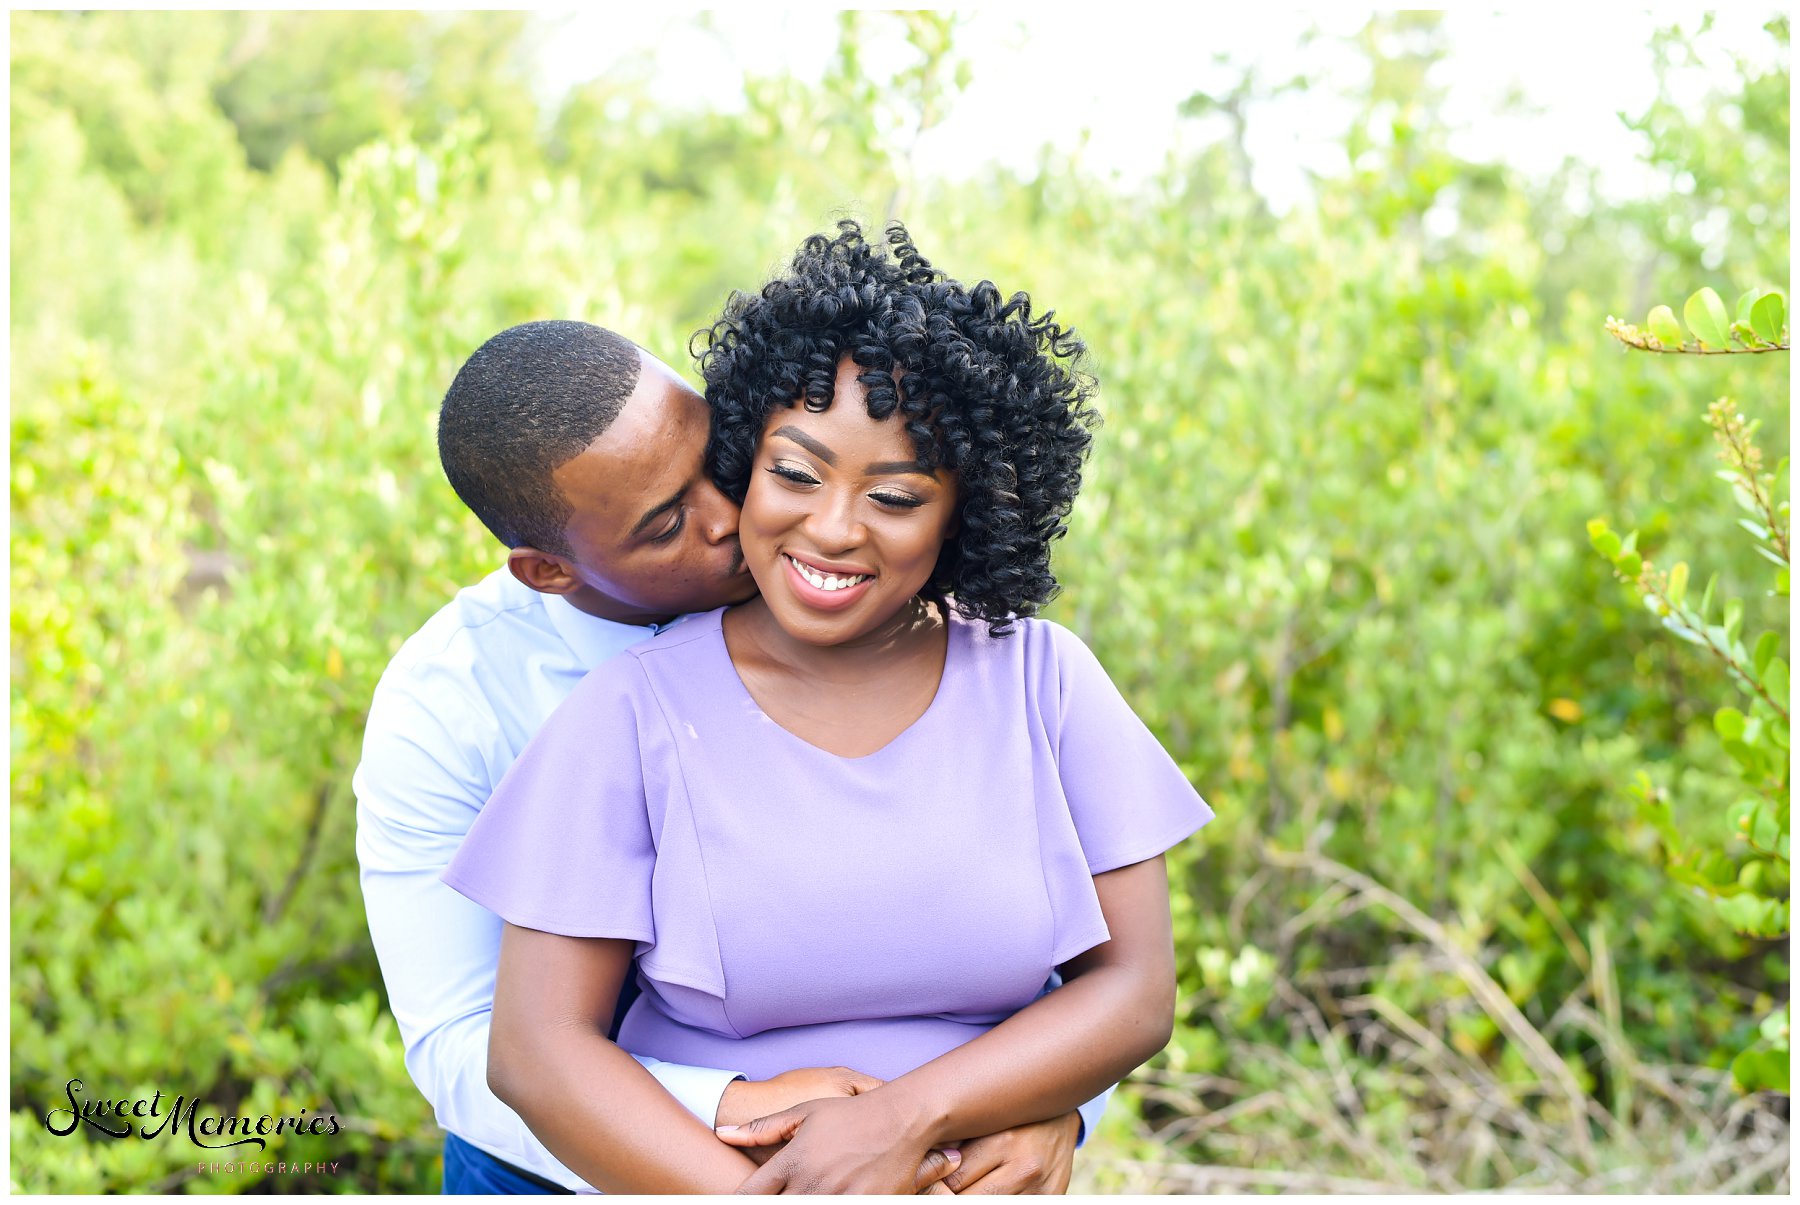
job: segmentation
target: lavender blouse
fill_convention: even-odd
[[[1213,815],[1077,637],[1052,621],[1020,620],[1004,639],[952,615],[942,682],[928,711],[885,747],[863,758],[836,757],[796,737],[762,714],[738,676],[724,646],[720,610],[695,617],[601,665],[577,686],[502,780],[443,877],[446,883],[516,925],[558,934],[635,940],[642,994],[624,1019],[618,1042],[630,1052],[692,1065],[736,1067],[757,1080],[797,1067],[844,1065],[890,1080],[977,1036],[1041,995],[1054,967],[1109,938],[1091,876],[1160,854],[1210,820]]]

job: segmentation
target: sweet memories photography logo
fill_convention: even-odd
[[[210,1151],[248,1146],[263,1152],[270,1139],[284,1134],[325,1137],[337,1134],[341,1127],[336,1114],[300,1112],[291,1116],[248,1116],[203,1112],[201,1102],[181,1094],[168,1101],[160,1088],[148,1097],[101,1097],[88,1095],[81,1079],[71,1078],[65,1085],[67,1104],[50,1108],[44,1115],[45,1128],[58,1137],[71,1136],[82,1127],[114,1139],[153,1139],[184,1134],[193,1145]]]

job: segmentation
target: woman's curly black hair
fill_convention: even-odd
[[[1021,291],[1005,301],[989,280],[966,289],[924,260],[899,222],[886,228],[892,256],[866,242],[857,222],[845,220],[834,239],[815,234],[804,241],[788,270],[754,294],[733,293],[716,323],[694,336],[712,415],[707,470],[726,495],[743,502],[753,460],[769,415],[800,400],[815,413],[830,407],[838,363],[847,354],[862,368],[869,416],[879,420],[900,411],[924,469],[945,466],[960,475],[960,530],[945,545],[925,593],[1005,636],[1011,616],[1030,616],[1058,591],[1049,566],[1051,541],[1063,535],[1098,415],[1089,404],[1095,381],[1080,369],[1086,345],[1050,313],[1033,320],[1029,297]]]

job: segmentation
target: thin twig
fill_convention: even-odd
[[[1456,946],[1442,926],[1406,900],[1365,875],[1319,854],[1292,854],[1265,843],[1263,857],[1273,865],[1311,871],[1351,885],[1382,903],[1391,913],[1451,957],[1457,973],[1481,1005],[1546,1080],[1560,1085],[1569,1107],[1578,1158],[1587,1169],[1595,1166],[1595,1154],[1586,1123],[1586,1096],[1568,1068],[1483,968]]]

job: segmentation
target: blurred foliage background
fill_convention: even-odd
[[[941,118],[973,71],[944,15],[845,16],[821,80],[751,74],[738,111],[669,110],[631,73],[603,75],[546,107],[533,93],[526,14],[92,12],[11,15],[12,1186],[28,1191],[435,1191],[441,1137],[406,1074],[361,914],[349,787],[368,697],[390,654],[436,607],[498,563],[495,548],[440,478],[432,438],[436,402],[465,355],[501,327],[541,316],[583,317],[627,332],[680,367],[687,336],[847,205],[874,222],[897,210],[934,262],[1052,305],[1090,340],[1107,419],[1059,566],[1067,590],[1050,614],[1080,631],[1221,816],[1172,866],[1182,995],[1175,1042],[1121,1094],[1077,1170],[1089,1190],[1584,1188],[1591,1191],[1786,1188],[1786,1095],[1738,1091],[1725,1068],[1789,992],[1787,941],[1744,938],[1663,870],[1656,828],[1629,785],[1645,772],[1690,840],[1725,848],[1739,773],[1711,733],[1728,686],[1699,650],[1670,638],[1587,542],[1590,517],[1639,533],[1643,554],[1703,560],[1746,600],[1745,631],[1788,634],[1786,608],[1720,496],[1704,409],[1724,394],[1757,419],[1771,464],[1787,454],[1788,358],[1636,356],[1603,337],[1603,321],[1714,284],[1721,295],[1788,282],[1789,93],[1786,19],[1768,25],[1776,70],[1746,58],[1700,102],[1665,92],[1627,120],[1664,187],[1653,199],[1609,201],[1579,160],[1545,180],[1452,153],[1437,74],[1444,32],[1433,15],[1378,16],[1353,40],[1368,69],[1358,102],[1342,109],[1343,164],[1279,216],[1251,189],[1242,136],[1268,90],[1253,77],[1189,100],[1190,114],[1230,113],[1227,136],[1133,187],[1090,175],[1071,151],[952,185],[915,176],[904,138]],[[337,1112],[344,1135],[273,1143],[270,1157],[337,1159],[337,1176],[196,1175],[191,1157],[158,1143],[52,1137],[42,1123],[72,1075],[108,1096],[189,1093],[222,1112]],[[1619,31],[1673,71],[1707,29]],[[914,55],[901,77],[871,81],[862,58],[876,38]]]

